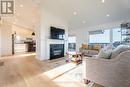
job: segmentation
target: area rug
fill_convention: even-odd
[[[61,76],[64,74],[65,74],[70,71],[74,69],[75,67],[76,69],[76,65],[72,64],[73,63],[69,63],[64,65],[63,65],[52,69],[43,73],[45,75],[51,79],[52,80]]]
[[[59,84],[62,84],[63,85],[67,83],[68,84],[73,84],[80,83],[81,85],[84,84],[83,79],[84,79],[83,76],[83,68],[82,70],[83,65],[82,64],[76,65],[72,63],[67,63],[65,62],[65,58],[61,59],[51,60],[51,61],[49,60],[42,62],[41,67],[45,65],[46,65],[46,69],[45,66],[42,70],[45,72],[43,74],[47,76],[49,78],[55,82]],[[84,87],[91,87],[95,84],[92,82],[89,83],[89,84]]]
[[[83,80],[84,79],[83,76],[83,68],[81,67],[83,67],[81,63],[80,65],[79,65],[74,69],[66,73],[66,75],[67,75],[72,78],[73,81],[78,81],[76,82],[84,83]],[[91,82],[85,87],[92,87],[94,84],[95,83]]]

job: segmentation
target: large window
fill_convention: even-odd
[[[106,44],[113,43],[113,46],[117,47],[117,46],[121,44],[122,40],[121,41],[122,37],[121,32],[121,28],[114,28],[112,29],[104,30],[90,31],[89,34],[89,43],[91,44],[95,43],[102,44]]]
[[[103,44],[110,43],[110,30],[101,30],[97,31],[94,31],[89,33],[89,43],[102,43]]]
[[[115,28],[112,30],[113,34],[112,36],[114,36],[112,38],[114,39],[112,41],[114,46],[116,47],[121,44],[121,28]]]

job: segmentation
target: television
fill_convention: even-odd
[[[51,32],[51,37],[50,35],[51,39],[53,39],[64,40],[65,32],[65,30],[63,29],[58,28],[54,27],[51,27],[50,34]]]

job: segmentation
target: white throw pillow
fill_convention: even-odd
[[[102,50],[104,49],[100,50],[99,55],[98,53],[98,58],[110,59],[112,51],[113,50]]]
[[[111,44],[109,44],[109,45],[103,48],[103,50],[107,51],[108,50],[112,50],[113,49],[113,45]]]

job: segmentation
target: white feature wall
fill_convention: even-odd
[[[81,48],[82,43],[88,43],[88,33],[86,29],[78,29],[72,30],[74,29],[70,30],[69,31],[69,36],[75,36],[76,38],[76,51],[79,51],[80,46]]]
[[[1,36],[1,43],[0,41],[1,45],[1,56],[5,56],[12,55],[12,26],[5,22],[6,23],[2,23],[0,26]]]
[[[68,39],[68,43],[76,43],[76,37],[74,36],[69,36]]]
[[[50,44],[65,44],[65,53],[66,53],[68,46],[68,41],[67,43],[68,35],[68,26],[67,22],[63,20],[59,17],[58,17],[55,15],[49,12],[44,9],[42,12],[43,12],[42,14],[41,21],[41,25],[39,29],[39,31],[38,29],[36,33],[37,39],[37,56],[36,56],[39,60],[43,60],[50,59]],[[65,40],[54,40],[50,39],[50,28],[51,26],[63,29],[65,29]]]
[[[1,36],[2,38],[1,33],[1,28],[0,29],[0,58],[1,56]],[[0,23],[0,28],[1,26],[1,25]]]

